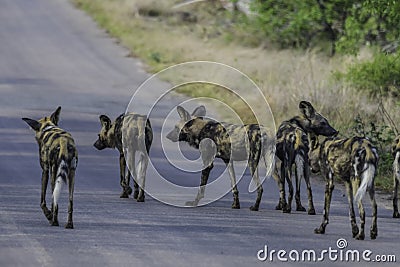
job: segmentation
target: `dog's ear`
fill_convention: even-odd
[[[192,116],[197,117],[204,117],[206,114],[206,110],[205,106],[202,105],[198,107],[193,111]]]
[[[102,115],[99,117],[102,127],[103,127],[107,130],[110,129],[112,122],[111,124],[111,120],[108,116],[104,115]]]
[[[55,124],[56,125],[58,125],[59,119],[60,118],[61,106],[60,106],[56,109],[57,110],[53,112],[50,117],[51,122]]]
[[[302,114],[307,118],[311,118],[315,116],[315,110],[311,103],[306,101],[301,101],[299,104],[299,108]]]
[[[41,125],[38,121],[28,118],[22,118],[22,120],[23,120],[35,131],[39,131]]]
[[[191,118],[191,117],[188,111],[186,111],[183,107],[179,106],[177,106],[177,111],[181,119],[185,121],[189,121]]]

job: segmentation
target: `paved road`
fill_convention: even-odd
[[[99,129],[98,115],[104,113],[115,117],[124,111],[134,90],[148,77],[139,61],[126,57],[127,51],[117,45],[84,14],[76,10],[66,0],[2,0],[0,7],[0,255],[0,266],[229,266],[260,266],[272,263],[257,261],[257,252],[267,244],[269,249],[300,250],[309,249],[321,251],[330,247],[337,250],[336,239],[347,238],[348,249],[371,250],[374,254],[394,254],[399,258],[400,221],[390,218],[392,212],[379,204],[379,236],[377,240],[356,241],[351,239],[346,200],[341,190],[334,190],[331,222],[324,237],[313,235],[313,229],[320,224],[323,201],[323,183],[313,180],[317,216],[308,216],[302,213],[284,214],[274,210],[278,195],[275,183],[268,179],[264,184],[265,190],[260,212],[252,212],[248,210],[256,196],[246,192],[250,178],[247,173],[239,185],[242,209],[231,210],[231,193],[218,201],[203,207],[193,209],[172,207],[161,203],[147,196],[145,203],[138,203],[131,199],[119,199],[117,151],[95,151],[92,145]],[[60,125],[74,135],[79,151],[79,163],[76,180],[74,220],[75,230],[67,230],[61,227],[50,227],[40,210],[40,168],[38,162],[37,147],[31,130],[19,119],[26,116],[38,118],[53,111],[59,105],[63,107]],[[184,176],[164,162],[156,140],[150,155],[161,170],[186,185],[197,185],[200,180],[198,174]],[[155,113],[155,117],[169,111],[183,98],[175,96],[166,100]],[[60,222],[66,222],[66,191],[63,190],[60,207]],[[160,132],[161,122],[153,122],[154,130]],[[184,147],[188,154],[197,154]],[[336,265],[347,265],[339,261]],[[367,228],[371,225],[368,217]],[[332,263],[326,258],[324,263]]]

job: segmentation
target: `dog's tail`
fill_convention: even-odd
[[[357,191],[355,197],[355,199],[357,202],[363,199],[367,190],[367,189],[372,188],[374,181],[374,180],[376,169],[375,165],[371,163],[365,163],[364,166],[364,170],[361,175],[361,182],[360,186]]]
[[[374,184],[374,179],[375,179],[378,157],[375,151],[369,147],[364,147],[359,150],[357,154],[360,156],[358,160],[356,160],[356,164],[363,166],[361,171],[357,174],[361,176],[361,183],[356,193],[355,197],[356,203],[362,200],[367,190],[373,188]],[[360,167],[355,166],[357,170]]]
[[[53,192],[53,197],[54,205],[57,205],[60,196],[62,185],[62,184],[67,182],[67,180],[69,173],[70,165],[69,167],[68,162],[66,156],[68,155],[67,146],[65,143],[61,142],[59,149],[57,173],[56,174],[54,191]]]

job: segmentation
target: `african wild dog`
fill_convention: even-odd
[[[77,151],[73,139],[69,133],[58,127],[58,124],[61,107],[58,107],[56,111],[49,117],[45,117],[37,121],[29,118],[22,118],[35,132],[35,137],[39,147],[39,151],[40,163],[42,170],[41,208],[52,226],[58,226],[58,202],[61,190],[62,182],[68,182],[69,190],[68,220],[65,228],[73,229],[73,222],[72,218],[73,208],[73,198],[75,171],[77,166],[78,158]],[[46,205],[46,192],[48,183],[49,171],[51,176],[51,183],[53,195],[52,200],[52,211],[49,210]]]
[[[309,175],[309,162],[308,158],[309,146],[309,136],[315,135],[332,136],[338,133],[321,114],[317,113],[311,104],[306,101],[299,102],[299,108],[301,112],[301,116],[296,116],[289,120],[283,122],[278,129],[276,136],[276,155],[277,157],[275,171],[272,177],[277,181],[280,192],[280,199],[276,209],[281,210],[286,213],[290,213],[293,196],[292,171],[292,166],[295,165],[296,189],[296,193],[295,197],[296,201],[297,211],[305,211],[300,199],[300,184],[303,177],[306,183],[308,192],[308,214],[314,215],[315,211],[313,203],[312,193]],[[288,203],[286,203],[285,190],[285,179],[288,183],[289,189]]]
[[[370,235],[371,239],[375,239],[378,233],[377,224],[377,207],[374,190],[374,181],[378,164],[378,157],[377,150],[368,139],[360,137],[354,137],[352,138],[340,139],[328,138],[320,144],[315,138],[312,142],[312,149],[310,153],[310,165],[313,172],[320,171],[326,180],[325,199],[323,221],[319,228],[314,229],[316,234],[324,234],[326,226],[329,222],[329,213],[332,194],[334,187],[333,177],[335,175],[341,178],[345,183],[348,199],[353,237],[360,240],[364,240],[365,211],[362,203],[362,199],[368,190],[372,205],[372,223],[370,231]],[[356,221],[353,203],[353,198],[358,204],[359,213],[361,222],[361,229],[358,228]]]
[[[233,161],[242,161],[247,160],[251,174],[257,188],[257,196],[255,204],[249,208],[252,210],[258,211],[263,191],[260,181],[257,167],[261,157],[264,157],[265,164],[268,170],[268,166],[267,160],[273,160],[275,146],[274,141],[268,136],[265,128],[257,124],[241,125],[236,125],[218,122],[204,117],[206,114],[206,110],[204,106],[200,106],[193,111],[192,115],[182,107],[178,105],[177,110],[181,118],[174,128],[166,137],[173,142],[183,141],[187,142],[191,146],[199,149],[203,162],[204,169],[202,170],[200,188],[194,201],[187,202],[186,205],[197,206],[200,200],[204,197],[205,189],[211,169],[213,168],[213,161],[215,157],[222,159],[227,166],[231,181],[231,186],[234,200],[231,208],[240,209],[239,197],[233,165]]]
[[[400,218],[400,215],[398,209],[398,189],[400,181],[400,136],[397,136],[394,141],[393,145],[392,146],[392,154],[394,158],[393,166],[394,180],[393,201],[393,218]]]
[[[100,150],[107,148],[116,148],[120,154],[119,160],[120,166],[120,184],[123,190],[120,196],[122,198],[128,198],[132,192],[132,188],[129,186],[131,173],[133,177],[134,189],[134,198],[139,202],[144,202],[144,196],[145,178],[148,162],[148,156],[153,138],[152,128],[149,120],[146,116],[133,113],[129,113],[127,114],[122,114],[112,123],[109,117],[105,115],[100,115],[100,121],[102,127],[98,136],[98,140],[94,143],[94,147]],[[137,152],[140,153],[140,157],[137,166],[135,168],[135,157]],[[130,153],[128,154],[124,154],[124,149]],[[128,170],[126,170],[126,164],[128,164]]]

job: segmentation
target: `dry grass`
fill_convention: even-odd
[[[133,55],[142,59],[150,72],[156,72],[175,64],[189,61],[202,60],[219,62],[235,67],[252,78],[261,89],[269,103],[275,118],[276,124],[297,114],[299,100],[310,100],[318,110],[328,118],[332,125],[345,135],[351,133],[355,118],[359,113],[364,121],[382,122],[384,118],[378,110],[378,99],[372,99],[333,79],[332,73],[346,70],[351,63],[370,58],[368,50],[362,51],[358,57],[336,56],[331,58],[318,51],[277,50],[272,48],[260,38],[257,29],[247,29],[232,23],[237,19],[222,8],[218,1],[205,1],[176,9],[172,7],[182,0],[71,0],[79,7],[91,15],[98,24],[119,40],[121,44],[129,49]],[[189,95],[216,98],[230,103],[242,118],[252,120],[245,106],[230,94],[221,93],[212,86],[192,85],[182,87],[181,92]],[[400,115],[397,111],[398,106],[389,99],[383,103],[396,124],[400,123]],[[383,188],[390,188],[391,178],[385,176],[385,180],[379,181]],[[171,76],[163,78],[170,81],[177,81],[180,77]]]
[[[234,41],[229,43],[226,38],[232,36],[231,18],[222,10],[217,1],[208,1],[183,7],[175,10],[173,6],[181,1],[168,0],[162,1],[150,0],[146,1],[136,0],[73,0],[76,4],[92,15],[99,24],[120,40],[122,45],[130,49],[133,55],[141,58],[148,66],[149,71],[155,72],[177,63],[198,60],[206,60],[219,62],[235,67],[249,76],[260,86],[270,104],[277,123],[285,119],[297,114],[297,103],[303,99],[311,101],[324,114],[331,120],[334,125],[343,131],[350,125],[358,113],[367,119],[377,119],[377,102],[335,81],[331,78],[333,72],[346,69],[351,62],[368,57],[368,52],[361,53],[360,58],[342,57],[330,58],[317,51],[301,51],[265,49],[261,46],[257,47],[247,47],[239,45]],[[206,97],[213,93],[208,89],[204,89]],[[391,112],[395,105],[387,103],[388,108]],[[243,32],[239,32],[240,38],[246,38]],[[193,89],[198,96],[198,87]],[[190,88],[184,92],[190,94]],[[398,117],[394,119],[400,121]]]

